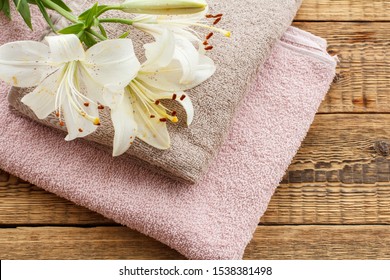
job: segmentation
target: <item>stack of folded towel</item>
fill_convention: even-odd
[[[235,259],[241,257],[274,191],[307,132],[321,101],[328,90],[335,74],[336,60],[327,54],[325,40],[303,31],[289,26],[301,2],[296,0],[244,0],[238,6],[237,1],[209,1],[211,12],[224,13],[224,27],[232,31],[232,39],[221,38],[213,41],[215,48],[211,55],[217,66],[217,72],[210,80],[188,92],[195,106],[195,119],[189,129],[177,124],[169,127],[172,138],[172,149],[161,151],[137,141],[127,153],[119,158],[112,158],[108,148],[111,144],[113,129],[104,126],[87,139],[70,142],[63,141],[64,133],[48,127],[57,127],[50,119],[38,121],[32,112],[19,101],[26,92],[19,89],[12,89],[8,95],[9,104],[4,96],[0,97],[0,126],[2,130],[0,137],[0,168],[16,175],[47,190],[157,239],[192,259]],[[10,26],[0,37],[0,43],[23,39],[28,30],[16,34],[14,28],[20,28],[20,24]],[[80,10],[91,5],[96,1],[88,0],[77,6]],[[8,20],[1,16],[0,23]]]

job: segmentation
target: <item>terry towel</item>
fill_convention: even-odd
[[[217,71],[213,77],[201,85],[188,92],[193,102],[195,111],[195,118],[191,126],[187,128],[182,124],[168,124],[173,146],[168,150],[158,150],[140,141],[136,141],[127,154],[136,157],[142,165],[148,166],[169,176],[191,182],[197,181],[207,169],[210,163],[222,144],[237,109],[261,67],[270,53],[271,48],[289,26],[300,4],[301,0],[243,0],[239,1],[231,0],[217,1],[209,0],[210,12],[214,14],[221,13],[225,14],[219,26],[232,31],[232,38],[228,39],[216,34],[210,42],[215,46],[210,54],[217,66]],[[106,117],[102,117],[102,127],[86,139],[107,146],[106,150],[110,151],[114,132],[106,111]],[[10,103],[25,115],[37,120],[33,112],[19,101],[29,91],[13,89],[10,94]],[[78,11],[82,10],[96,2],[95,0],[78,0],[71,3]],[[118,29],[118,25],[108,27],[108,33],[119,35],[128,30],[127,26]],[[41,123],[61,129],[65,129],[59,125],[53,113],[52,117]],[[132,32],[132,37],[136,43],[141,40],[142,33]],[[136,53],[142,53],[142,46],[138,46]],[[200,34],[209,32],[200,29]],[[110,1],[101,1],[102,4]]]
[[[191,259],[238,259],[242,257],[244,250],[257,226],[259,219],[264,212],[273,193],[306,134],[320,103],[334,78],[336,62],[325,52],[326,44],[324,40],[295,28],[289,28],[286,34],[273,48],[270,56],[238,111],[229,135],[207,174],[196,184],[181,183],[152,172],[137,164],[130,158],[113,159],[109,154],[82,141],[65,142],[62,135],[56,131],[13,113],[9,107],[5,95],[0,95],[0,168],[21,178],[78,204],[100,213],[113,220],[152,237],[170,246]],[[0,16],[0,24],[5,26],[0,35],[0,44],[22,38],[31,38],[28,28],[20,29],[22,22],[9,24],[4,16]],[[2,84],[0,92],[5,93],[9,89]]]

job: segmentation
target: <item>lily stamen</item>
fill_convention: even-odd
[[[219,18],[223,16],[224,15],[220,13],[220,14],[215,15],[209,14],[205,15],[206,18]]]
[[[71,75],[69,75],[69,85],[71,89],[73,94],[79,99],[81,99],[81,101],[84,101],[84,106],[87,102],[88,104],[89,105],[85,107],[88,107],[91,103],[95,105],[95,106],[99,105],[97,103],[80,92],[77,88],[79,85],[77,71],[77,62],[71,62]],[[76,77],[76,81],[74,80]],[[79,103],[80,107],[83,107],[80,105]]]
[[[223,29],[212,26],[206,25],[208,24],[196,23],[192,23],[191,25],[197,26],[208,29],[215,31],[220,33],[226,37],[231,37],[231,32]]]
[[[75,78],[76,72],[76,63],[78,62],[70,62],[70,66],[68,69],[69,73],[65,73],[67,76],[68,81],[66,91],[70,103],[73,107],[81,116],[90,121],[95,125],[100,125],[100,119],[96,117],[90,115],[84,110],[79,101],[80,98],[82,102],[83,101],[87,100],[87,102],[98,104],[91,100],[81,93],[80,93],[75,85],[74,76]]]
[[[220,17],[216,19],[213,23],[213,25],[215,25],[219,23],[221,21],[222,17]]]
[[[137,80],[133,80],[129,87],[131,89],[130,92],[133,92],[136,96],[136,98],[140,100],[144,107],[147,111],[151,119],[158,117],[160,122],[165,122],[169,120],[174,123],[176,123],[179,121],[176,115],[169,115],[168,113],[173,112],[165,107],[158,99],[156,100],[152,98],[152,93],[139,82]],[[178,94],[173,94],[172,99],[176,95],[175,100]],[[160,121],[164,119],[166,121]]]

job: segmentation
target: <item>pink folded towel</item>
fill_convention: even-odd
[[[276,45],[236,116],[230,133],[214,163],[204,178],[196,184],[180,183],[146,169],[128,158],[114,159],[107,153],[82,141],[65,142],[62,135],[56,131],[13,113],[9,107],[5,94],[8,88],[1,84],[0,109],[0,168],[56,194],[104,215],[109,218],[152,237],[170,246],[191,259],[238,259],[242,257],[244,250],[257,226],[259,219],[264,212],[273,193],[306,134],[318,108],[334,77],[336,62],[325,51],[326,41],[295,28],[289,28],[285,35]],[[18,24],[8,24],[6,19],[0,15],[0,22],[3,27],[0,36],[0,44],[20,38],[32,37],[26,28],[22,30]]]
[[[180,124],[168,124],[172,142],[170,150],[159,150],[148,145],[141,141],[136,141],[128,151],[128,156],[142,160],[138,163],[171,177],[191,182],[197,181],[204,173],[220,147],[230,127],[235,113],[246,94],[257,73],[269,55],[271,48],[289,26],[302,0],[242,0],[238,1],[232,0],[219,1],[209,0],[211,14],[223,13],[224,17],[218,25],[231,31],[233,36],[229,39],[216,33],[210,41],[215,47],[208,55],[216,62],[217,70],[214,76],[204,83],[188,92],[194,105],[195,111],[195,118],[189,129]],[[102,126],[93,134],[86,139],[106,146],[110,152],[114,133],[106,110],[106,116],[102,116]],[[38,121],[34,113],[20,101],[24,94],[30,92],[24,89],[20,90],[13,90],[10,94],[10,103],[24,114]],[[77,0],[71,2],[77,12],[95,4],[96,0]],[[109,26],[107,30],[109,34],[118,36],[129,30],[128,26]],[[59,129],[65,129],[59,125],[54,113],[51,117],[40,122]],[[135,38],[135,43],[145,40],[145,34],[131,31],[131,38]],[[143,54],[143,47],[136,43],[136,53]],[[206,35],[210,31],[200,29],[198,33]],[[99,3],[117,2],[122,0],[106,0]],[[178,109],[179,119],[185,119],[181,113]]]

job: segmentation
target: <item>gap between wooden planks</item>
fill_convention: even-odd
[[[0,229],[0,259],[7,259],[150,259],[184,259],[182,255],[162,244],[148,237],[124,227],[70,228],[40,227],[33,228]],[[390,259],[390,234],[389,236],[390,226],[259,226],[246,250],[244,259],[378,259]]]

